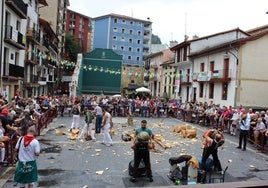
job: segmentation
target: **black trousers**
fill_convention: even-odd
[[[134,162],[133,177],[137,178],[136,177],[138,176],[137,171],[138,173],[138,168],[141,161],[142,159],[143,161],[146,169],[147,175],[148,178],[152,177],[152,174],[150,160],[150,154],[149,150],[147,151],[134,151]]]
[[[248,134],[248,130],[240,130],[239,139],[239,147],[242,147],[242,140],[243,142],[243,149],[246,149]]]
[[[222,167],[218,157],[218,149],[214,147],[210,147],[212,146],[209,147],[204,149],[203,152],[202,156],[201,169],[204,170],[206,169],[206,161],[211,154],[213,158],[213,162],[214,168],[215,168],[219,171],[222,171]]]

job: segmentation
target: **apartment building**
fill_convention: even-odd
[[[203,37],[185,41],[171,48],[171,50],[175,52],[175,61],[174,65],[179,76],[179,80],[176,82],[179,89],[176,90],[178,98],[179,98],[183,101],[197,101],[204,102],[213,101],[214,103],[229,106],[234,106],[235,104],[236,83],[237,77],[236,70],[237,72],[237,59],[238,47],[233,45],[234,42],[248,37],[250,35],[238,28],[226,31]]]
[[[2,23],[1,28],[3,28],[1,37],[1,41],[4,41],[1,45],[1,84],[2,94],[8,98],[6,99],[11,99],[16,94],[20,93],[22,89],[24,76],[24,61],[26,45],[25,37],[26,29],[27,9],[27,5],[21,0],[7,0],[2,6],[2,16],[1,21]]]
[[[91,18],[89,17],[76,12],[68,9],[67,11],[66,30],[66,34],[72,35],[75,37],[76,41],[79,45],[80,49],[80,53],[86,54],[87,53],[91,51],[91,36],[92,38],[91,32],[92,34]]]

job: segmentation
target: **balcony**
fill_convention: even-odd
[[[231,69],[222,69],[218,70],[211,71],[210,70],[211,74],[210,82],[230,82],[231,80]]]
[[[11,77],[19,79],[24,78],[24,67],[23,67],[16,65],[8,63],[6,63],[4,64],[8,66],[9,67],[4,67],[4,74],[3,72],[4,77],[8,77],[7,78]]]
[[[5,32],[4,41],[20,49],[25,49],[25,43],[23,41],[23,35],[12,27],[13,26],[7,25],[5,27]]]
[[[27,4],[24,3],[23,0],[7,0],[5,1],[7,5],[8,6],[19,16],[21,17],[19,18],[26,19],[27,17]]]
[[[188,75],[183,76],[185,75],[181,76],[181,80],[180,84],[183,85],[191,85],[190,76]]]
[[[220,70],[208,71],[198,73],[194,73],[193,75],[193,79],[194,81],[203,82],[215,82],[213,83],[220,82],[230,82],[231,80],[231,69],[218,69]]]
[[[27,39],[28,39],[36,44],[40,43],[40,36],[38,32],[33,29],[28,29],[27,32],[26,37],[27,35]]]

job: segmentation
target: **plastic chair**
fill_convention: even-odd
[[[209,182],[207,183],[224,183],[225,177],[226,172],[228,168],[228,165],[223,172],[223,173],[212,171],[209,172]]]

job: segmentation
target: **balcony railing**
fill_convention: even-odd
[[[218,69],[220,70],[208,71],[198,73],[194,73],[193,76],[193,80],[203,82],[227,82],[231,80],[231,69]]]
[[[28,29],[27,32],[27,37],[31,40],[36,43],[39,43],[40,41],[40,36],[38,32],[33,29]]]
[[[21,49],[24,49],[25,47],[25,43],[23,41],[23,35],[12,27],[13,26],[7,25],[5,27],[5,36],[4,40],[9,43]]]
[[[24,3],[23,0],[7,0],[5,1],[8,6],[17,14],[22,18],[25,19],[27,18],[27,4]]]
[[[9,62],[8,67],[9,65],[8,72],[4,72],[4,75],[9,76],[11,76],[19,78],[24,78],[24,67],[18,66],[19,65],[10,64]]]

